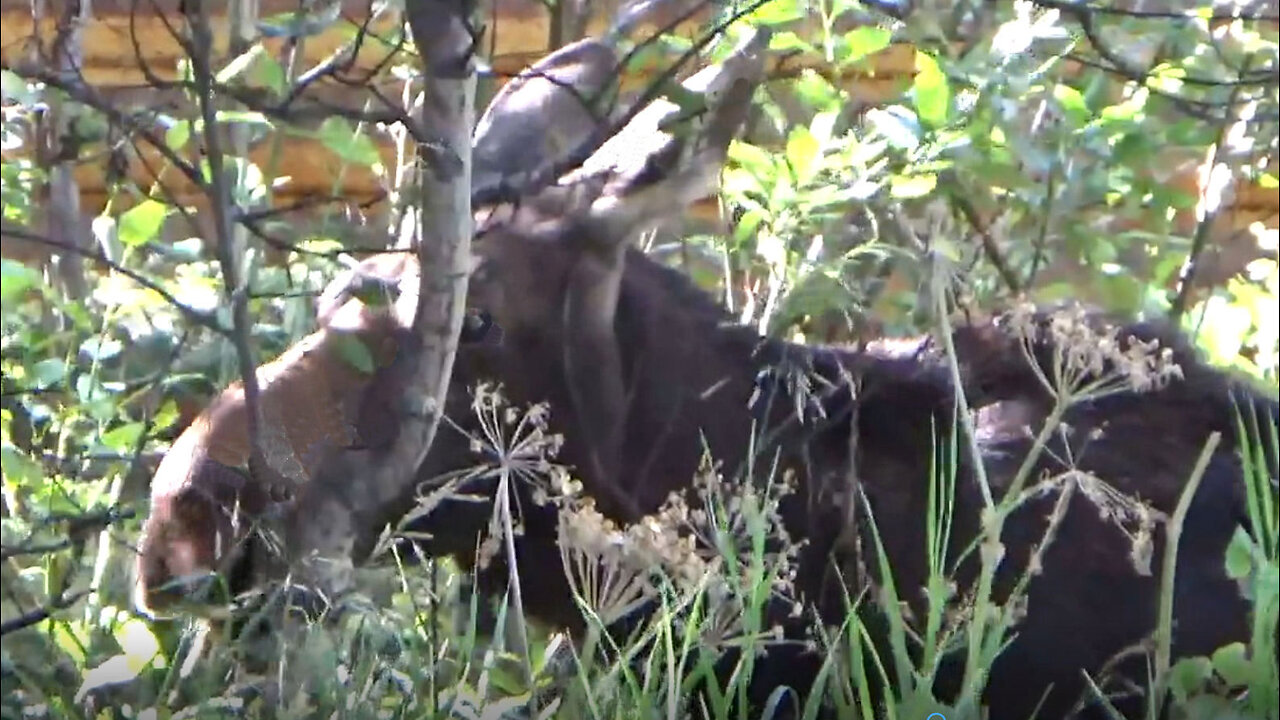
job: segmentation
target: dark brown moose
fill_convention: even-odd
[[[884,583],[870,549],[876,541],[857,493],[865,495],[901,597],[917,618],[924,615],[927,502],[933,452],[952,427],[957,393],[942,352],[931,338],[872,344],[864,348],[809,347],[766,338],[739,324],[687,278],[625,245],[662,208],[691,199],[663,183],[644,185],[650,164],[620,188],[613,179],[534,210],[490,217],[475,243],[479,259],[467,303],[492,321],[490,329],[460,345],[446,409],[449,417],[417,477],[425,486],[477,463],[468,432],[478,432],[467,395],[479,381],[499,382],[511,404],[548,403],[551,428],[565,437],[557,460],[573,469],[601,510],[620,524],[656,510],[671,492],[687,489],[707,451],[730,476],[758,457],[795,474],[798,489],[782,508],[790,536],[805,539],[796,576],[801,600],[827,623],[840,623],[847,597]],[[1095,497],[1102,486],[1143,500],[1164,518],[1170,516],[1204,441],[1216,430],[1223,438],[1192,501],[1183,530],[1174,606],[1174,656],[1204,654],[1248,636],[1248,606],[1222,567],[1228,539],[1246,521],[1233,402],[1276,422],[1277,402],[1203,363],[1178,333],[1155,322],[1121,325],[1117,352],[1092,371],[1119,372],[1120,350],[1154,339],[1170,350],[1183,375],[1143,392],[1125,390],[1073,406],[1063,418],[1064,429],[1031,472],[1033,480],[1073,470],[1081,479],[1040,558],[1013,641],[993,664],[985,697],[990,719],[1067,718],[1084,687],[1082,671],[1098,677],[1113,658],[1145,641],[1156,625],[1159,577],[1165,542],[1162,521],[1145,525]],[[997,498],[1007,489],[1053,401],[1025,356],[1013,315],[958,327],[954,335],[965,393],[976,412],[974,440]],[[321,306],[322,329],[309,342],[321,346],[347,322],[373,344],[409,342],[387,312],[365,302],[371,289],[411,286],[415,268],[411,256],[390,254],[367,260],[331,285]],[[517,538],[518,565],[539,580],[524,586],[524,608],[536,618],[575,630],[582,628],[557,548],[557,513],[521,489],[523,533]],[[217,529],[203,509],[186,517],[161,484],[149,521],[144,557],[164,556],[158,548],[202,548],[196,567],[208,569],[229,557],[210,544]],[[428,555],[451,555],[469,565],[492,512],[486,505],[446,499],[436,511],[411,523]],[[1045,536],[1061,491],[1046,489],[1018,507],[1006,523],[995,595],[1003,599]],[[960,452],[949,557],[961,595],[972,588],[978,569],[976,555],[958,556],[977,535],[984,504],[971,462]],[[818,673],[821,656],[784,645],[758,661],[751,696],[760,705],[775,686],[787,684],[803,695]],[[392,362],[360,382],[332,381],[343,417],[364,432],[356,407],[394,408],[396,363]],[[244,430],[241,417],[211,410],[190,446],[229,469],[244,461],[240,455],[219,456],[206,438]],[[1025,324],[1036,329],[1030,355],[1044,372],[1071,350],[1054,341],[1055,314],[1037,313]],[[501,592],[508,578],[504,557],[478,571],[482,589]],[[958,691],[958,659],[946,660],[934,690],[945,699]],[[368,522],[371,535],[410,510],[414,499],[407,493],[400,504]],[[1139,654],[1114,669],[1141,686],[1147,666]],[[142,583],[149,591],[187,557],[177,552]],[[188,454],[168,464],[172,478],[193,477],[195,464]],[[327,378],[333,370],[282,358],[276,363]],[[1135,537],[1144,527],[1152,533],[1147,558],[1134,558]],[[1125,717],[1140,717],[1140,701],[1113,699]],[[205,469],[197,491],[217,491],[224,483]],[[873,602],[863,608],[869,627],[880,627]],[[257,510],[270,505],[270,495],[257,490]],[[787,632],[800,632],[800,621],[782,621]],[[1095,705],[1079,716],[1104,717]],[[470,492],[494,492],[479,481]],[[232,394],[218,401],[238,408]]]
[[[576,247],[602,240],[581,237],[591,226],[565,224],[560,235],[528,234],[507,226],[486,234],[472,296],[501,329],[500,340],[461,346],[455,369],[458,432],[477,429],[465,417],[463,389],[481,381],[501,381],[512,404],[548,402],[551,427],[566,438],[558,460],[576,469],[590,494],[626,494],[608,513],[619,523],[657,509],[669,492],[683,490],[698,470],[704,447],[729,473],[747,463],[756,420],[776,433],[756,451],[797,474],[799,490],[782,512],[791,537],[806,539],[797,574],[801,595],[829,623],[844,618],[843,592],[858,596],[857,582],[879,583],[874,557],[860,554],[874,542],[863,514],[850,513],[850,477],[865,491],[900,594],[917,617],[924,617],[927,506],[931,453],[950,429],[956,400],[948,366],[932,340],[875,344],[860,350],[800,346],[766,338],[740,325],[683,276],[628,248],[613,325],[627,401],[622,411],[620,459],[611,477],[593,476],[583,423],[596,419],[575,409],[573,385],[581,379],[566,372],[562,349],[574,329],[549,310],[573,265]],[[1033,478],[1064,473],[1070,457],[1080,478],[1098,478],[1072,495],[1030,585],[1016,638],[993,666],[985,698],[992,718],[1029,718],[1051,683],[1037,718],[1065,718],[1083,689],[1082,670],[1097,677],[1113,658],[1144,641],[1155,627],[1165,526],[1154,521],[1146,563],[1134,559],[1143,524],[1090,493],[1104,487],[1139,498],[1167,519],[1207,437],[1216,430],[1224,436],[1187,513],[1175,590],[1174,657],[1207,653],[1248,636],[1248,606],[1223,569],[1227,543],[1238,525],[1247,525],[1233,402],[1277,422],[1277,403],[1203,363],[1179,334],[1156,323],[1130,323],[1118,331],[1122,346],[1155,340],[1170,350],[1184,377],[1143,393],[1128,390],[1073,407],[1063,419],[1068,441],[1057,438],[1031,472]],[[1007,323],[990,321],[957,329],[955,339],[970,400],[977,411],[977,444],[998,499],[1027,453],[1052,399],[1032,370]],[[538,580],[523,587],[525,610],[554,625],[582,628],[556,545],[557,512],[537,507],[527,494],[521,498],[523,533],[517,541],[518,563]],[[451,554],[468,565],[492,512],[483,504],[449,500],[408,529],[433,536],[422,544],[429,554]],[[996,600],[1003,600],[1044,536],[1060,492],[1047,490],[1018,507],[1004,527],[1005,558],[995,581]],[[783,682],[803,691],[817,674],[822,658],[783,648],[756,662],[757,702]],[[949,562],[976,537],[983,504],[971,467],[960,455]],[[461,437],[439,439],[418,476],[422,481],[475,465]],[[777,368],[806,368],[821,389],[807,402],[790,393]],[[501,553],[478,575],[482,589],[500,593],[508,578]],[[978,566],[972,553],[955,572],[961,594],[971,589]],[[1140,686],[1147,664],[1135,657],[1115,669]],[[943,698],[955,692],[959,669],[944,667],[936,690]],[[1033,346],[1042,368],[1051,368],[1056,347],[1045,341]],[[1141,716],[1139,700],[1114,698],[1125,718]],[[837,568],[852,586],[844,588],[830,581]],[[1041,312],[1033,324],[1048,326],[1052,317]],[[1095,706],[1078,717],[1105,717]],[[383,270],[374,259],[365,268],[375,275]],[[852,514],[855,542],[845,538]]]

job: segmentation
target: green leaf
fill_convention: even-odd
[[[1035,301],[1051,304],[1071,298],[1077,292],[1075,287],[1070,282],[1058,282],[1054,283],[1048,283],[1032,290]]]
[[[227,83],[243,74],[252,67],[256,58],[265,53],[265,46],[256,43],[247,50],[229,61],[215,76],[216,81],[220,83]]]
[[[176,423],[180,416],[179,409],[176,402],[172,399],[166,399],[160,406],[153,416],[153,421],[155,429],[164,429],[168,428]]]
[[[172,150],[177,151],[185,147],[190,138],[191,132],[191,123],[186,120],[178,119],[166,130],[164,138],[166,145]]]
[[[801,100],[810,108],[817,111],[830,110],[843,107],[846,103],[842,91],[831,83],[826,77],[810,68],[805,68],[794,82],[794,90]]]
[[[11,98],[23,105],[31,105],[38,101],[39,95],[33,85],[14,72],[3,69],[0,73],[0,92],[6,98]]]
[[[773,157],[765,150],[755,145],[741,141],[735,141],[729,146],[728,155],[731,160],[749,172],[758,179],[771,178],[775,173]]]
[[[272,121],[264,114],[258,111],[240,110],[219,110],[215,116],[218,123],[247,125],[256,128],[269,129],[273,127]]]
[[[1248,684],[1252,673],[1252,667],[1249,661],[1247,650],[1244,644],[1240,642],[1235,642],[1220,648],[1213,653],[1212,660],[1213,668],[1229,686],[1240,687]]]
[[[839,65],[844,66],[856,63],[864,58],[888,47],[892,38],[892,33],[889,29],[873,26],[863,26],[846,33],[842,37],[848,54],[844,57],[837,60]]]
[[[84,625],[80,623],[71,623],[59,620],[55,617],[50,617],[39,626],[43,631],[51,634],[54,640],[54,644],[61,650],[79,667],[84,667],[88,658],[86,649],[91,645],[84,636]],[[47,581],[46,585],[57,585],[61,584],[59,580],[55,579],[51,582]],[[58,574],[54,571],[46,570],[47,575]],[[61,556],[54,556],[51,560]]]
[[[890,192],[893,197],[901,199],[907,199],[921,197],[933,191],[937,184],[937,176],[931,173],[911,176],[901,176],[895,175],[890,181]]]
[[[1059,84],[1054,87],[1053,93],[1055,98],[1063,109],[1066,115],[1072,120],[1075,125],[1082,125],[1089,119],[1089,110],[1083,94],[1074,88],[1064,84]]]
[[[285,68],[277,59],[268,53],[258,58],[251,73],[252,81],[257,85],[265,87],[280,95],[285,93],[288,85]]]
[[[1212,666],[1209,658],[1200,656],[1185,658],[1177,662],[1170,668],[1168,680],[1170,690],[1178,701],[1184,701],[1191,696],[1199,693],[1204,687],[1212,675]]]
[[[774,0],[765,3],[748,16],[748,22],[753,26],[782,24],[804,18],[807,13],[807,8],[802,8],[797,0]]]
[[[124,453],[134,449],[145,428],[144,422],[131,422],[112,429],[102,435],[101,443],[116,452]]]
[[[790,31],[784,31],[774,35],[770,41],[769,48],[770,52],[778,53],[794,51],[798,51],[808,53],[815,53],[819,51],[814,45],[800,37],[797,33]]]
[[[147,199],[122,214],[119,221],[118,234],[120,242],[129,247],[136,247],[154,240],[158,234],[169,212],[169,207],[165,204],[155,200]]]
[[[10,487],[21,484],[28,484],[41,482],[44,477],[44,471],[40,464],[24,453],[9,445],[0,447],[0,468],[3,472],[5,484]]]
[[[744,213],[738,223],[734,231],[735,240],[740,244],[755,234],[765,217],[764,211],[757,209],[751,209]]]
[[[0,262],[0,300],[7,304],[15,301],[32,288],[42,286],[43,282],[40,273],[34,269],[26,266],[19,262],[8,258],[2,258]]]
[[[668,81],[660,95],[677,106],[677,111],[666,116],[659,121],[658,130],[678,136],[687,134],[692,128],[689,120],[698,116],[705,112],[707,108],[707,97],[705,93],[692,90],[674,81]]]
[[[806,126],[796,126],[788,136],[786,144],[786,157],[795,175],[797,184],[802,186],[808,182],[815,174],[820,151],[819,143]]]
[[[346,162],[370,167],[380,162],[381,158],[375,146],[367,135],[355,133],[350,125],[345,119],[332,115],[322,123],[316,134],[317,138],[329,149]]]
[[[1125,267],[1112,263],[1108,263],[1112,268],[1121,271],[1103,275],[1098,279],[1104,300],[1109,308],[1129,312],[1135,312],[1142,300],[1144,284],[1136,276],[1126,271]]]
[[[1232,579],[1238,581],[1248,577],[1253,567],[1253,541],[1245,530],[1238,525],[1227,548],[1225,563],[1225,569],[1228,576]]]
[[[1145,88],[1140,88],[1134,95],[1120,103],[1106,107],[1100,112],[1100,118],[1105,124],[1116,123],[1127,123],[1136,121],[1142,116],[1150,92]]]
[[[31,377],[36,388],[47,389],[64,381],[67,375],[67,364],[60,358],[47,358],[34,364],[31,369]]]
[[[678,82],[668,81],[664,86],[660,94],[678,107],[681,115],[697,113],[706,109],[707,105],[706,94],[689,88]]]
[[[336,334],[334,340],[336,349],[341,358],[359,371],[368,374],[373,374],[375,367],[373,357],[370,351],[363,341],[356,334]]]
[[[933,57],[921,51],[916,51],[917,72],[913,82],[912,96],[918,116],[927,125],[935,129],[945,125],[949,112],[950,102],[950,89],[948,80],[938,63]]]

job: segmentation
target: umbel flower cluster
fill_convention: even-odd
[[[698,627],[704,647],[721,647],[741,638],[746,629],[744,616],[752,602],[753,588],[766,587],[771,599],[789,599],[792,603],[795,557],[802,544],[791,541],[779,513],[779,501],[795,489],[790,475],[763,483],[727,480],[706,462],[692,484],[691,497],[673,492],[656,512],[622,528],[600,514],[590,499],[580,496],[580,482],[563,480],[554,498],[559,504],[559,544],[563,564],[574,590],[605,624],[617,621],[657,599],[666,590],[669,610],[687,610],[700,595],[705,615]],[[765,635],[779,637],[779,628],[768,628]]]
[[[703,643],[717,648],[743,633],[743,614],[749,604],[761,604],[756,588],[767,588],[771,599],[791,600],[795,557],[800,547],[785,533],[779,512],[779,502],[794,490],[792,476],[739,481],[724,479],[715,467],[705,462],[686,494],[672,493],[657,511],[623,528],[601,514],[578,480],[553,460],[564,439],[548,430],[548,408],[537,404],[522,412],[508,405],[498,387],[483,384],[474,392],[473,409],[480,422],[480,432],[472,438],[473,449],[485,462],[420,487],[418,506],[384,537],[381,546],[389,549],[393,535],[412,537],[402,527],[435,509],[446,499],[492,503],[493,514],[477,554],[482,568],[511,547],[506,541],[524,533],[518,486],[524,484],[534,504],[555,506],[558,516],[558,543],[563,566],[573,591],[605,626],[662,600],[667,612],[678,618],[700,598],[703,616],[697,624]],[[495,496],[468,492],[479,480],[496,485]],[[773,627],[766,634],[780,634]]]
[[[1075,304],[1056,310],[1044,321],[1031,303],[1021,303],[1009,314],[1009,327],[1018,338],[1032,368],[1038,372],[1039,365],[1032,360],[1033,347],[1045,341],[1054,349],[1053,377],[1041,376],[1041,381],[1051,394],[1084,401],[1122,392],[1146,392],[1163,388],[1170,380],[1182,378],[1182,369],[1175,363],[1171,348],[1161,348],[1155,339],[1145,342],[1133,337],[1118,338],[1119,329],[1113,326],[1099,327],[1082,305]]]

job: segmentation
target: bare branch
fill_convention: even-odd
[[[210,171],[211,205],[215,229],[215,252],[224,280],[224,291],[231,306],[231,339],[236,351],[238,367],[243,386],[250,443],[249,459],[250,473],[265,481],[270,474],[261,443],[262,418],[259,398],[260,394],[250,336],[252,323],[248,313],[247,283],[241,276],[240,258],[235,256],[233,223],[231,218],[232,196],[214,106],[213,72],[210,64],[213,52],[212,32],[205,0],[185,0],[184,7],[192,38],[191,60],[204,127],[203,137]]]
[[[1205,164],[1207,171],[1205,181],[1197,203],[1197,211],[1200,216],[1192,241],[1190,252],[1180,271],[1178,287],[1168,314],[1172,322],[1177,324],[1188,307],[1201,256],[1208,244],[1211,228],[1221,212],[1226,188],[1213,182],[1212,177],[1220,162],[1220,154],[1227,140],[1227,135],[1233,123],[1224,120],[1218,129],[1218,133]]]
[[[1244,12],[1244,8],[1237,7],[1236,11],[1228,13],[1214,12],[1204,15],[1187,11],[1180,12],[1153,10],[1139,10],[1109,6],[1104,6],[1082,2],[1065,2],[1061,0],[1032,0],[1035,5],[1044,8],[1139,19],[1156,20],[1185,20],[1194,16],[1207,21],[1214,22],[1236,20],[1270,22],[1280,21],[1280,15]]]
[[[90,590],[86,589],[69,594],[62,595],[46,605],[37,609],[3,622],[0,626],[0,636],[19,631],[38,624],[51,617],[53,613],[68,608],[89,594]]]
[[[949,196],[972,229],[978,234],[983,251],[1009,290],[1015,295],[1021,292],[1022,285],[1008,263],[991,233],[989,227],[965,193],[959,186],[958,180],[952,175],[949,184]]]
[[[1065,15],[1075,18],[1090,45],[1105,63],[1099,63],[1072,53],[1069,57],[1082,63],[1142,84],[1154,94],[1169,100],[1189,115],[1214,122],[1231,121],[1233,114],[1230,109],[1235,103],[1235,93],[1226,104],[1210,103],[1163,90],[1147,82],[1151,76],[1150,72],[1133,66],[1103,40],[1091,8],[1055,0],[1038,0],[1038,5],[1059,10]],[[1243,86],[1255,86],[1259,88],[1274,87],[1278,82],[1273,67],[1255,72],[1242,72],[1236,80],[1220,80],[1202,77],[1198,78],[1179,77],[1180,81],[1187,84],[1236,88]],[[1255,117],[1256,121],[1266,119],[1271,120],[1280,119],[1280,114],[1264,117]],[[1222,110],[1221,114],[1214,114],[1214,110]]]

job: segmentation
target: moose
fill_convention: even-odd
[[[591,228],[569,224],[550,236],[504,227],[484,236],[469,301],[489,314],[502,336],[460,345],[451,402],[463,405],[462,389],[484,380],[499,380],[514,404],[548,402],[552,426],[566,438],[560,455],[618,523],[638,520],[623,503],[606,504],[601,486],[612,482],[642,513],[653,512],[670,492],[684,490],[706,450],[726,468],[744,467],[754,451],[798,475],[800,491],[782,509],[789,534],[806,540],[796,572],[804,599],[828,622],[838,623],[846,611],[844,597],[861,589],[831,583],[831,570],[868,566],[867,583],[884,582],[863,552],[878,540],[849,508],[847,477],[859,479],[900,593],[917,618],[925,615],[927,497],[932,449],[953,425],[957,392],[944,354],[931,338],[875,343],[861,349],[807,347],[767,338],[732,322],[725,311],[680,273],[626,248],[613,325],[627,396],[613,477],[595,477],[584,423],[600,418],[577,410],[573,385],[583,381],[563,363],[564,334],[574,333],[542,287],[566,288],[577,248],[605,240],[579,236]],[[1205,365],[1181,334],[1157,321],[1121,324],[1122,349],[1155,343],[1168,350],[1183,376],[1144,392],[1129,390],[1074,406],[1063,417],[1064,432],[1036,462],[1033,477],[1073,471],[1102,481],[1170,517],[1205,439],[1216,431],[1224,437],[1186,514],[1175,592],[1174,656],[1205,654],[1248,635],[1248,605],[1224,569],[1225,550],[1237,526],[1248,527],[1234,413],[1239,406],[1275,423],[1278,404],[1243,382]],[[1141,643],[1155,627],[1160,577],[1134,566],[1134,527],[1118,523],[1084,493],[1071,497],[1026,592],[1026,616],[1016,626],[1017,636],[992,667],[986,698],[991,718],[1066,717],[1083,689],[1082,670],[1095,675],[1123,650]],[[963,371],[963,389],[977,412],[977,444],[996,493],[1007,488],[1053,404],[1038,372],[1048,376],[1062,350],[1043,340],[1025,357],[1006,317],[957,328],[953,338]],[[559,557],[555,511],[543,511],[525,494],[516,562],[537,572],[538,583],[524,588],[525,611],[556,626],[582,628]],[[489,507],[446,499],[436,511],[409,524],[428,555],[452,555],[467,565],[489,521]],[[1007,553],[995,580],[997,597],[1005,597],[1031,562],[1055,512],[1056,495],[1047,493],[1023,503],[1009,516],[1002,538]],[[980,535],[983,504],[970,461],[958,459],[951,554]],[[776,657],[757,661],[760,703],[777,683],[801,689],[816,676],[822,658],[772,650]],[[460,411],[456,437],[440,437],[419,474],[422,481],[469,465],[462,437],[478,430]],[[805,399],[779,378],[778,369],[800,366],[822,390]],[[481,589],[499,593],[508,583],[505,556],[477,572]],[[977,558],[949,555],[962,590],[973,587]],[[1165,551],[1164,527],[1156,524],[1149,566],[1158,568]],[[374,258],[358,270],[394,283],[384,258]],[[1111,699],[1126,718],[1141,716],[1140,699]],[[1134,659],[1116,671],[1140,683],[1144,664]],[[751,440],[759,425],[772,431],[767,442]],[[1052,324],[1052,313],[1036,313],[1032,325]],[[853,514],[855,543],[842,540]],[[1097,708],[1078,717],[1105,717]]]
[[[261,438],[265,467],[252,467],[246,402],[239,382],[230,386],[180,435],[155,472],[151,487],[151,513],[144,526],[135,571],[135,604],[150,615],[182,610],[203,614],[245,586],[226,580],[259,575],[278,553],[249,552],[250,519],[281,513],[283,500],[325,466],[343,467],[343,454],[383,450],[396,438],[402,368],[414,344],[408,327],[414,308],[412,295],[399,292],[405,259],[392,252],[378,260],[397,282],[357,269],[333,281],[316,300],[319,329],[258,370],[265,437]],[[587,202],[604,207],[590,216],[630,234],[705,194],[737,128],[743,123],[749,95],[759,81],[768,33],[755,33],[723,64],[695,74],[684,85],[711,97],[715,113],[691,153],[675,174],[653,170],[683,139],[671,136],[648,155],[637,156],[629,146],[651,142],[659,122],[676,109],[673,104],[653,102],[558,186],[516,206],[500,203],[479,206],[477,223],[515,224],[532,229]],[[554,145],[558,133],[589,130],[602,124],[589,101],[609,95],[619,59],[612,42],[588,37],[550,54],[503,87],[477,125],[475,151],[478,178],[509,178],[536,171],[545,153],[527,152],[530,133]],[[618,247],[604,249],[599,260],[577,264],[575,288],[567,293],[582,312],[596,304],[606,286],[620,283]],[[356,371],[343,351],[353,343],[367,347],[377,373]],[[489,325],[473,313],[460,340],[482,339]],[[580,344],[586,356],[601,348],[606,362],[617,362],[611,341]],[[596,403],[596,393],[584,393],[595,409],[606,413],[619,405],[617,397]],[[597,336],[607,331],[599,321],[612,313],[596,309]],[[606,165],[605,172],[583,177],[591,163]],[[637,19],[624,13],[618,24],[627,25]]]
[[[460,339],[441,430],[414,479],[423,486],[476,463],[469,393],[480,382],[499,382],[513,406],[547,403],[550,427],[564,438],[557,461],[571,467],[602,514],[620,524],[638,521],[689,485],[707,454],[729,473],[743,470],[756,459],[795,478],[797,491],[785,499],[780,511],[789,535],[806,541],[796,560],[797,595],[820,622],[838,625],[848,612],[847,599],[891,581],[914,617],[926,611],[928,496],[937,439],[953,431],[977,454],[958,453],[948,562],[962,596],[977,583],[979,558],[961,551],[982,534],[981,468],[997,501],[1008,490],[1055,405],[1044,380],[1068,353],[1052,312],[1012,314],[958,326],[952,335],[957,369],[935,337],[874,342],[862,347],[814,347],[767,337],[739,324],[690,279],[630,246],[629,240],[654,220],[705,193],[708,167],[718,167],[754,82],[731,82],[707,111],[719,133],[692,162],[654,153],[630,175],[617,169],[557,186],[519,208],[489,209],[474,242],[478,259],[466,301],[479,319]],[[286,481],[359,485],[358,464],[336,461],[393,439],[405,361],[415,350],[406,298],[418,271],[414,256],[390,252],[367,259],[332,281],[320,298],[318,331],[262,370],[265,405],[305,394],[338,429],[318,438],[284,422],[284,451],[268,458],[266,477],[244,472],[246,453],[219,444],[246,435],[242,393],[231,387],[181,437],[156,474],[138,565],[140,599],[153,609],[211,605],[178,577],[217,569],[235,592],[263,581],[265,555],[229,508],[250,516],[288,507],[271,490]],[[1181,371],[1149,388],[1124,389],[1070,406],[1030,474],[1033,479],[1075,473],[1142,501],[1164,518],[1173,514],[1191,468],[1210,434],[1222,435],[1185,517],[1174,596],[1173,656],[1201,655],[1248,636],[1248,605],[1222,563],[1235,528],[1248,525],[1235,412],[1239,406],[1276,423],[1278,402],[1240,380],[1207,365],[1176,329],[1157,322],[1122,322],[1115,330],[1115,352],[1086,369],[1093,377],[1119,372],[1125,354],[1156,344]],[[1107,717],[1095,701],[1075,707],[1086,690],[1082,672],[1096,677],[1110,665],[1114,675],[1141,685],[1146,669],[1139,655],[1111,663],[1154,632],[1159,604],[1159,578],[1132,560],[1133,532],[1086,496],[1045,490],[1020,503],[1006,520],[993,594],[1000,601],[1035,563],[1015,635],[991,668],[983,700],[991,718]],[[540,581],[523,589],[529,615],[576,633],[584,628],[557,545],[558,514],[520,487],[523,531],[516,540],[516,567],[537,572]],[[408,524],[424,555],[454,557],[475,571],[482,592],[501,592],[509,579],[505,556],[474,567],[475,550],[489,523],[490,507],[446,498],[436,510]],[[823,658],[800,646],[784,646],[757,660],[750,700],[759,707],[778,685],[807,694]],[[354,554],[367,553],[377,532],[414,508],[417,488],[411,487],[377,517],[362,518],[367,535]],[[354,376],[332,361],[352,335],[376,352],[374,372]],[[958,692],[960,661],[948,656],[933,690],[944,700]],[[1164,525],[1151,527],[1150,565],[1157,568],[1167,551]],[[1111,698],[1123,717],[1140,717],[1140,698]],[[974,411],[972,427],[955,421],[960,392]],[[872,628],[884,609],[871,602],[859,607]],[[883,577],[873,558],[882,545],[892,577]],[[778,613],[786,634],[800,633],[800,624]],[[467,491],[493,494],[493,483],[481,479]]]

